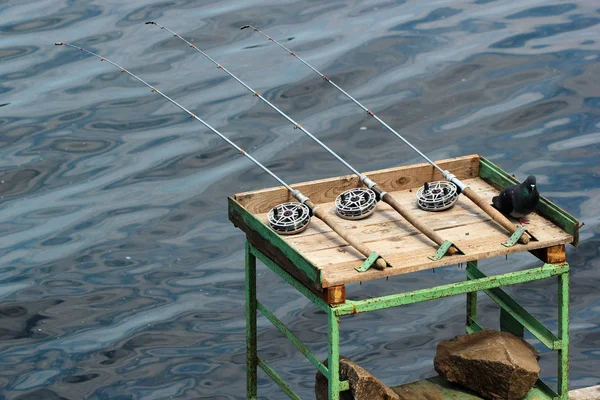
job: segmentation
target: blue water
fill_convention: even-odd
[[[421,161],[410,150],[304,66],[254,32],[238,30],[242,24],[254,23],[292,48],[361,100],[433,159],[480,153],[520,178],[535,173],[542,193],[584,222],[579,248],[567,248],[572,267],[571,306],[571,384],[574,388],[600,383],[599,213],[600,135],[600,4],[595,1],[289,1],[22,1],[0,1],[0,300],[0,397],[10,399],[242,399],[245,387],[243,234],[227,220],[226,195],[271,186],[277,183],[185,114],[109,65],[72,49],[54,46],[53,41],[69,41],[95,51],[137,73],[235,140],[291,183],[348,173],[341,165],[202,57],[165,32],[143,23],[151,18],[184,35],[309,129],[357,167],[365,171]],[[342,321],[342,354],[350,356],[387,383],[396,384],[434,375],[432,359],[438,341],[463,333],[464,297],[352,317]],[[279,278],[261,266],[258,279],[261,300],[323,359],[326,340],[325,317]],[[313,397],[314,369],[275,329],[259,318],[260,352],[304,399]],[[465,271],[454,266],[349,287],[349,294],[358,298],[460,280]],[[556,281],[550,280],[512,288],[511,293],[543,321],[556,328]],[[521,255],[485,263],[488,272],[522,269],[536,264],[530,255]],[[497,328],[498,310],[489,300],[480,300],[485,325]],[[556,382],[555,355],[542,353],[542,376]],[[285,398],[262,374],[258,393],[269,399]]]

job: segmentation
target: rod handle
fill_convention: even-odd
[[[330,215],[328,214],[320,207],[314,208],[315,206],[306,202],[305,204],[313,209],[313,215],[320,219],[341,237],[364,256],[367,258],[372,254],[372,251],[357,238],[346,229],[332,219]],[[383,270],[387,267],[387,263],[382,258],[378,258],[374,264],[377,269]]]
[[[385,193],[382,199],[385,203],[389,205],[411,224],[431,240],[440,246],[444,243],[445,239],[444,239],[432,229],[427,226],[405,208],[388,193]],[[455,246],[453,246],[448,249],[447,253],[450,255],[458,254],[459,252]]]
[[[467,187],[462,191],[465,195],[485,212],[496,222],[506,229],[512,234],[517,230],[517,227],[506,217],[499,211],[491,205],[484,199],[478,195],[469,187]],[[528,244],[530,240],[530,236],[526,233],[524,233],[519,240],[522,244]]]

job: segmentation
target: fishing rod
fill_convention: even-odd
[[[298,233],[307,228],[312,214],[321,220],[359,252],[367,258],[372,257],[374,253],[358,239],[335,221],[321,208],[315,205],[309,198],[290,186],[283,180],[261,163],[213,127],[183,106],[141,78],[107,58],[85,49],[66,42],[54,42],[58,46],[67,46],[84,52],[110,64],[119,69],[122,73],[126,73],[135,79],[151,89],[151,91],[160,95],[206,127],[267,173],[285,187],[300,203],[283,203],[270,210],[268,217],[270,226],[281,234],[291,234]],[[375,261],[375,266],[380,269],[386,269],[387,263],[379,256]]]
[[[401,140],[430,164],[439,171],[446,180],[456,185],[465,195],[498,223],[512,234],[518,231],[523,234],[518,240],[527,245],[531,237],[521,228],[517,227],[501,213],[473,191],[470,187],[461,181],[453,174],[449,170],[444,170],[434,162],[391,127],[356,99],[294,52],[264,32],[251,25],[245,25],[241,27],[241,30],[249,28],[262,35],[286,51],[316,73],[323,79],[331,84],[364,111]]]
[[[313,140],[355,174],[368,189],[360,188],[351,189],[340,194],[336,199],[336,211],[340,217],[347,219],[359,219],[366,218],[374,212],[376,201],[381,200],[388,204],[410,223],[443,249],[441,256],[447,252],[452,255],[461,251],[454,244],[444,239],[432,229],[428,227],[406,209],[389,194],[382,189],[378,184],[357,170],[292,118],[270,102],[211,57],[192,43],[170,29],[153,21],[149,21],[144,24],[157,26],[169,32],[205,57],[235,80],[291,123],[295,129],[299,129]],[[437,254],[435,259],[442,258]]]

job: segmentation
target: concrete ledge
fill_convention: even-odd
[[[467,389],[450,383],[438,376],[431,378],[398,386],[390,387],[399,395],[401,400],[432,400],[430,399],[441,400],[449,399],[458,400],[483,400],[483,399]],[[569,391],[569,400],[600,400],[600,385]]]
[[[569,391],[569,400],[600,400],[600,385],[596,386]]]

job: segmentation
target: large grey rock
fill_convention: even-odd
[[[353,361],[346,357],[340,356],[340,380],[348,380],[350,385],[350,391],[341,392],[340,400],[400,400],[399,396],[387,386]],[[328,379],[319,371],[316,376],[315,391],[317,400],[328,400]],[[328,366],[328,359],[323,363]]]
[[[522,339],[509,333],[490,330],[484,330],[470,335],[458,336],[452,340],[443,341],[438,345],[434,362],[435,369],[442,377],[451,382],[459,384],[472,390],[487,399],[498,400],[519,400],[523,398],[538,379],[540,368],[537,362],[539,358],[538,352],[530,345]]]

